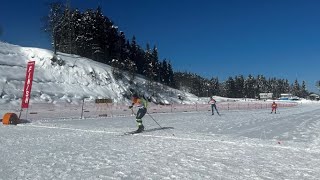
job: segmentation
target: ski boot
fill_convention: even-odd
[[[141,123],[141,125],[139,125],[137,131],[136,129],[136,133],[140,133],[140,132],[144,131],[144,127]]]

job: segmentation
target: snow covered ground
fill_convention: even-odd
[[[0,124],[0,179],[112,179],[221,179],[225,180],[244,179],[290,179],[303,180],[320,179],[320,107],[318,103],[314,104],[303,103],[293,107],[279,109],[277,114],[270,114],[270,109],[242,110],[221,110],[221,116],[213,115],[209,111],[195,112],[160,113],[147,115],[143,118],[146,132],[140,134],[123,136],[124,132],[137,129],[134,116],[82,119],[64,119],[38,120],[23,124],[7,126]],[[173,127],[161,131],[153,118],[163,127]]]

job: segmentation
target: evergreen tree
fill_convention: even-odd
[[[210,85],[209,90],[209,94],[210,96],[214,95],[218,95],[218,96],[220,95],[219,88],[220,90],[220,85],[218,77],[214,78],[211,78],[209,82]]]
[[[65,8],[64,10],[62,19],[61,19],[59,28],[60,30],[59,34],[57,36],[57,41],[58,43],[57,50],[67,53],[71,53],[71,41],[73,34],[73,30],[71,27],[71,9],[69,8]]]
[[[153,79],[154,81],[158,81],[159,83],[160,79],[160,65],[158,55],[158,51],[156,47],[157,46],[154,46],[152,52],[151,60],[152,66],[152,68],[153,66],[152,71],[154,75]]]
[[[71,12],[71,25],[73,28],[73,35],[71,39],[72,47],[71,46],[72,52],[72,53],[85,57],[87,57],[87,54],[85,54],[87,48],[85,27],[84,24],[84,17],[82,13],[77,9]]]
[[[184,91],[188,92],[198,95],[200,94],[201,83],[200,85],[199,78],[201,76],[197,76],[196,74],[188,72],[175,72],[174,75],[174,81],[176,82],[176,86],[180,89]]]
[[[143,68],[145,72],[145,76],[147,77],[148,81],[149,90],[154,91],[153,82],[155,76],[156,76],[154,71],[155,65],[153,63],[153,59],[150,47],[150,46],[147,42],[146,49],[146,50],[144,54],[144,59],[146,62],[147,63],[143,63]]]
[[[235,87],[234,93],[234,97],[240,98],[244,97],[244,78],[241,74],[240,76],[236,76],[234,80],[234,87],[235,85],[234,89]]]
[[[245,79],[244,83],[244,87],[245,93],[244,93],[247,98],[256,98],[257,94],[255,94],[255,80],[254,78],[250,73],[247,78],[248,79]]]
[[[169,83],[169,79],[167,79],[169,76],[169,74],[167,70],[168,70],[168,65],[166,59],[164,59],[161,64],[160,71],[160,82],[164,84],[168,84]]]
[[[266,78],[262,75],[258,75],[256,79],[257,87],[257,92],[256,92],[257,94],[261,93],[265,93],[269,92],[267,86],[267,82]]]
[[[219,86],[219,90],[220,96],[224,97],[228,97],[227,93],[226,82],[222,82]]]
[[[236,90],[237,92],[234,79],[231,77],[229,77],[227,81],[225,83],[225,88],[227,97],[234,98],[236,97]]]
[[[89,11],[84,12],[83,17],[83,29],[84,27],[83,34],[83,39],[84,51],[82,52],[84,57],[92,58],[93,52],[93,51],[92,47],[95,46],[94,41],[94,34],[93,25],[92,27],[93,23],[94,20],[92,19],[93,15],[93,14],[92,10],[87,10]]]
[[[82,21],[81,23],[82,15],[78,9],[75,9],[75,10],[71,12],[70,25],[72,28],[72,30],[70,34],[70,44],[68,44],[72,47],[70,47],[71,51],[72,54],[76,54],[80,55],[80,54],[84,49],[85,45],[81,43],[83,43],[82,38],[84,33],[84,29],[82,26]]]
[[[129,45],[127,45],[125,36],[124,32],[121,31],[120,34],[118,41],[119,54],[117,55],[117,59],[121,60],[119,61],[125,61],[123,60],[129,59]]]
[[[294,84],[292,84],[292,94],[296,96],[300,96],[300,86],[297,79],[294,81]]]
[[[146,64],[144,64],[143,69],[147,70],[146,71],[146,76],[150,81],[153,80],[155,75],[153,71],[154,67],[153,68],[154,64],[151,62],[153,61],[152,54],[150,47],[150,46],[147,42],[146,48],[145,55],[144,53],[144,58],[146,62]]]
[[[172,88],[174,86],[175,82],[174,78],[174,74],[172,66],[170,60],[168,63],[167,71],[168,75],[167,79],[168,77],[167,85],[171,86]]]
[[[54,2],[49,4],[49,14],[43,19],[45,19],[44,23],[44,28],[45,32],[49,33],[51,36],[52,41],[53,45],[54,53],[55,55],[57,52],[57,48],[58,44],[57,39],[60,32],[61,34],[61,26],[62,26],[61,22],[64,16],[64,14],[65,6],[60,2]]]
[[[277,87],[276,78],[269,78],[268,83],[268,92],[274,93],[273,94],[273,96],[276,97],[280,97],[280,93],[282,92],[278,92],[276,88]]]
[[[290,91],[290,85],[288,80],[286,79],[284,83],[284,91],[285,93],[289,93]]]
[[[109,22],[110,26],[107,32],[107,36],[106,39],[107,43],[106,44],[108,52],[108,59],[115,59],[119,58],[119,53],[120,48],[118,44],[119,39],[118,28],[119,27],[114,26],[113,23]]]
[[[135,36],[133,36],[131,40],[130,46],[129,57],[136,65],[137,71],[138,74],[145,75],[146,73],[146,71],[144,62],[144,53],[137,44]]]
[[[302,81],[301,90],[301,92],[300,97],[305,98],[309,95],[307,90],[306,87],[305,81]]]
[[[108,43],[106,31],[113,24],[102,14],[102,10],[100,5],[92,15],[93,22],[92,23],[92,30],[93,34],[92,45],[92,59],[97,60],[95,61],[107,63],[110,62],[107,60],[113,59],[113,57],[107,57],[106,53],[105,51],[108,46],[107,41]],[[114,58],[120,60],[119,59],[121,58]]]

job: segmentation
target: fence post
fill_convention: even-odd
[[[84,99],[86,98],[83,98],[82,106],[81,111],[81,115],[80,119],[82,119],[83,115],[84,105]]]

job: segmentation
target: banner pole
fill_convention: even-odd
[[[27,107],[26,116],[26,121],[27,119],[28,113],[28,109]]]
[[[20,110],[18,119],[20,119],[22,111],[23,111],[22,107]]]

